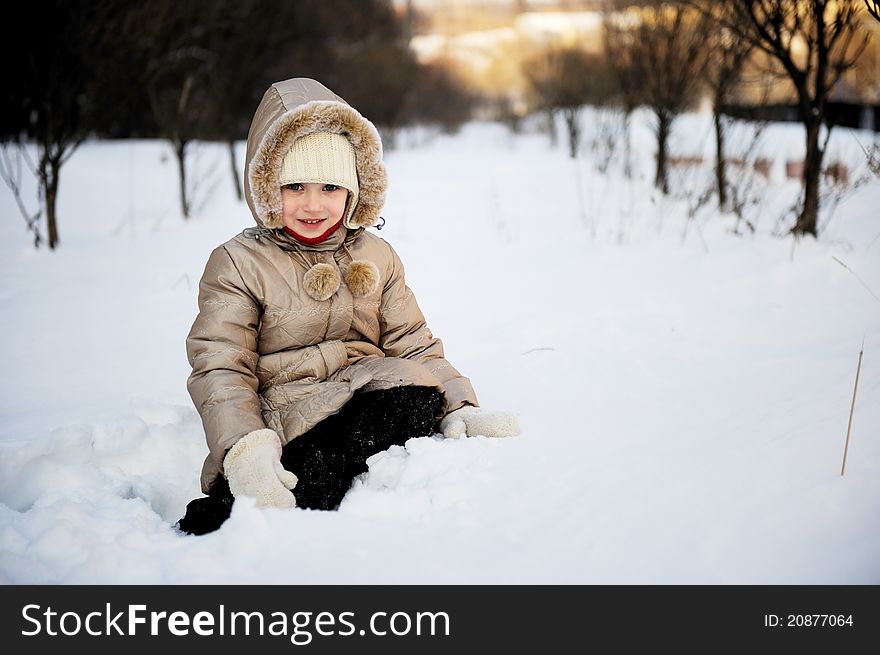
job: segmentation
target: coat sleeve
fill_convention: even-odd
[[[406,284],[403,264],[396,252],[389,246],[392,258],[391,271],[383,291],[380,308],[380,335],[379,346],[387,356],[411,359],[423,365],[443,384],[447,401],[447,413],[468,405],[478,406],[477,398],[469,379],[463,376],[446,360],[441,340],[433,336],[412,292]]]
[[[226,451],[248,432],[265,427],[258,392],[258,380],[255,374],[257,362],[257,332],[261,314],[260,305],[248,290],[237,267],[225,247],[221,245],[211,253],[199,285],[198,304],[199,311],[186,341],[186,352],[193,370],[187,381],[187,388],[203,423],[211,460],[217,470],[222,470],[222,461]]]

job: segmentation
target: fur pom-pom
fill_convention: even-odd
[[[312,298],[318,301],[325,301],[334,295],[339,289],[341,282],[340,276],[338,270],[332,265],[325,263],[318,263],[311,267],[305,274],[303,280],[306,293]]]
[[[356,260],[351,263],[345,275],[345,280],[346,284],[354,297],[362,297],[371,295],[378,289],[380,281],[380,275],[377,267],[373,262],[366,260]]]

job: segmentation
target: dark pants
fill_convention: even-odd
[[[357,394],[336,414],[328,417],[304,434],[294,439],[283,447],[281,461],[284,467],[296,475],[299,481],[293,491],[298,507],[327,510],[335,509],[348,491],[355,477],[368,470],[365,459],[394,445],[403,445],[408,439],[432,434],[443,400],[441,393],[430,387],[406,386]],[[233,498],[226,479],[219,475],[210,488],[208,496],[193,500],[187,506],[185,515],[178,524],[181,531],[192,534],[204,534],[218,529],[231,513]]]

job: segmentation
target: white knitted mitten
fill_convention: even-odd
[[[280,439],[276,432],[270,429],[259,429],[249,433],[243,437],[229,450],[224,459],[224,471],[234,498],[242,495],[255,498],[257,507],[292,508],[296,506],[295,497],[291,491],[297,483],[297,476],[283,468],[280,460],[282,449]]]
[[[504,437],[519,435],[520,430],[517,418],[514,414],[503,412],[484,412],[480,409],[470,406],[465,406],[448,414],[441,420],[440,429],[445,438],[458,438],[463,435],[469,436]]]

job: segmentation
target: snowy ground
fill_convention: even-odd
[[[621,176],[620,140],[604,174],[593,140],[614,125],[607,116],[587,113],[583,158],[574,162],[533,128],[515,136],[498,125],[472,124],[455,137],[407,133],[387,158],[391,184],[382,235],[399,250],[422,308],[451,361],[472,379],[484,408],[517,411],[524,434],[510,440],[420,438],[375,457],[337,512],[259,510],[241,501],[221,531],[199,538],[178,534],[173,525],[198,491],[198,471],[206,450],[199,420],[186,392],[185,337],[196,313],[196,285],[210,250],[253,222],[246,207],[234,200],[224,149],[205,143],[195,151],[197,215],[185,223],[179,215],[174,162],[166,145],[154,142],[88,143],[63,170],[59,210],[61,246],[55,253],[32,248],[9,190],[0,187],[2,277],[0,299],[8,373],[0,381],[0,580],[9,583],[873,583],[880,583],[880,304],[880,181],[873,179],[843,197],[817,242],[783,237],[785,211],[797,199],[797,183],[785,178],[785,162],[802,152],[800,127],[767,127],[754,152],[771,161],[770,180],[753,182],[760,197],[746,212],[756,231],[734,236],[737,219],[682,197],[684,189],[703,190],[710,172],[696,167],[675,173],[671,198],[652,192],[652,145],[643,114],[633,120],[635,179]],[[690,115],[677,124],[672,149],[684,157],[712,151],[708,118]],[[837,130],[829,152],[850,167],[851,181],[866,172],[859,144],[871,145],[870,133]],[[858,356],[864,338],[864,355],[846,473],[840,471]],[[740,124],[732,132],[734,150],[747,148],[748,130]],[[748,168],[733,174],[738,185],[748,186]]]

